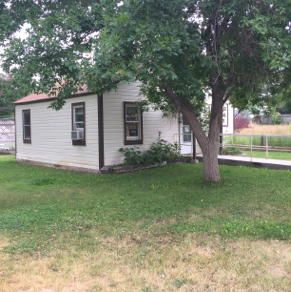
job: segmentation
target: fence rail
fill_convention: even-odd
[[[227,152],[226,149],[230,147],[238,149],[249,153],[243,153],[246,155],[262,157],[262,152],[265,152],[265,158],[269,158],[270,153],[278,152],[277,156],[283,159],[291,160],[291,139],[291,135],[284,135],[272,134],[260,135],[232,134],[221,134],[222,138],[221,145],[221,152]]]
[[[0,119],[0,152],[4,152],[12,150],[15,148],[15,124],[14,119]]]

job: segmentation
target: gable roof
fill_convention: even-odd
[[[54,100],[56,97],[55,95],[51,95],[43,93],[32,93],[34,94],[30,94],[14,102],[14,104],[24,104],[31,103]],[[95,92],[89,91],[87,86],[82,86],[84,87],[72,95],[66,98],[82,96],[87,95],[93,94]]]

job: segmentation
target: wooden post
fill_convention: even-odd
[[[266,158],[270,157],[269,156],[268,149],[268,138],[267,134],[265,138],[266,140]]]
[[[252,137],[253,136],[250,136],[250,144],[251,156],[251,161],[252,159],[253,155],[252,151],[253,152]]]

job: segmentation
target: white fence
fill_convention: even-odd
[[[291,160],[291,135],[255,135],[233,134],[228,135],[223,133],[222,138],[222,144],[220,145],[222,152],[229,151],[225,154],[232,154],[231,150],[235,148],[241,150],[243,155],[260,157],[269,158],[270,154],[277,152],[277,154],[271,156],[276,156],[277,159],[284,159]]]
[[[290,124],[291,122],[291,114],[281,114],[280,116],[284,124],[285,123]]]
[[[7,151],[14,150],[15,146],[15,123],[14,119],[0,119],[0,151]]]

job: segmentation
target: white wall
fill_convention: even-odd
[[[124,156],[118,150],[122,147],[133,147],[124,145],[124,132],[123,101],[137,101],[145,98],[139,95],[139,88],[137,83],[131,83],[129,84],[121,84],[116,91],[112,91],[104,94],[104,137],[105,159],[105,165],[110,165],[122,163]],[[151,110],[143,113],[143,145],[136,145],[142,149],[147,148],[158,139],[159,131],[161,131],[161,138],[170,142],[178,142],[178,123],[177,119],[171,119],[163,117],[163,112]]]
[[[98,158],[98,122],[97,95],[84,96],[66,99],[66,103],[60,111],[56,111],[48,108],[51,102],[42,102],[20,105],[16,105],[17,149],[17,160],[29,160],[44,163],[55,164],[63,166],[80,167],[94,170],[98,170],[99,163]],[[132,147],[124,145],[124,124],[123,101],[137,101],[145,98],[139,95],[139,88],[136,82],[130,84],[121,84],[118,89],[104,94],[104,141],[105,165],[112,165],[122,163],[124,158],[123,154],[119,153],[119,148],[124,147]],[[171,142],[178,142],[178,121],[173,118],[171,119],[163,117],[163,112],[151,110],[143,113],[143,145],[138,145],[143,149],[147,148],[158,139],[159,131],[161,132],[161,138]],[[86,146],[80,146],[72,145],[71,136],[71,104],[77,102],[85,102],[86,112]],[[22,109],[31,109],[31,118],[32,144],[23,144],[22,123]]]
[[[233,134],[234,132],[234,111],[232,106],[228,100],[225,105],[226,106],[228,110],[227,109],[228,115],[228,119],[227,126],[223,126],[223,134]]]
[[[48,108],[51,102],[41,102],[30,104],[16,105],[17,153],[16,159],[26,160],[30,160],[38,162],[68,166],[87,168],[94,170],[98,170],[98,125],[97,102],[97,95],[88,95],[90,96],[77,97],[66,99],[66,103],[60,111],[56,111]],[[77,102],[85,102],[86,118],[86,146],[80,146],[72,145],[71,134],[72,121],[71,120],[71,104]],[[23,144],[22,123],[22,109],[31,109],[31,136],[32,144]]]

